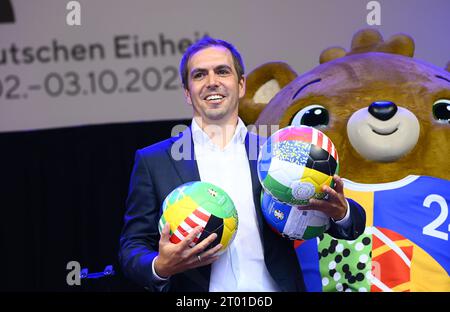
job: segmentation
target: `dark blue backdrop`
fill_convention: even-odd
[[[117,260],[118,245],[124,211],[129,179],[134,159],[134,153],[137,149],[169,137],[173,126],[177,124],[189,124],[188,120],[76,127],[48,130],[0,134],[0,215],[1,276],[0,291],[81,291],[85,290],[116,291],[141,290],[122,276]],[[91,272],[103,271],[106,265],[113,265],[116,272],[115,276],[94,280],[82,280],[81,286],[68,286],[66,280],[68,261],[77,261]]]

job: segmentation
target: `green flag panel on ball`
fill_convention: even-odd
[[[339,166],[338,155],[333,143],[325,134],[315,128],[304,126],[291,126],[279,130],[272,135],[264,144],[261,149],[258,159],[258,176],[265,191],[270,194],[279,201],[292,205],[307,205],[310,198],[315,198],[322,199],[327,195],[321,191],[322,185],[334,186],[332,176],[339,173]]]

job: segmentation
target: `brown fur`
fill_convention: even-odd
[[[239,106],[239,115],[246,124],[254,124],[258,116],[267,104],[268,103],[256,103],[254,99],[255,94],[261,85],[273,79],[277,81],[280,87],[283,88],[293,80],[297,75],[293,69],[287,64],[279,62],[273,62],[271,63],[265,64],[257,68],[246,77],[246,92],[244,98],[241,99]]]

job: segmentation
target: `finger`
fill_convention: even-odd
[[[189,249],[191,244],[201,232],[204,229],[200,226],[196,226],[180,243],[180,247],[183,249]]]
[[[339,195],[338,194],[334,189],[327,185],[323,185],[322,187],[322,191],[329,195],[328,199],[329,198],[335,198]]]
[[[198,244],[192,248],[192,253],[196,255],[204,251],[210,244],[214,242],[214,241],[217,237],[217,233],[213,233],[203,240]]]
[[[324,212],[325,211],[329,208],[330,204],[328,201],[324,200],[320,200],[312,198],[309,201],[310,210],[316,210]]]
[[[169,243],[170,241],[170,226],[168,222],[164,225],[164,226],[161,232],[160,242],[165,243]]]
[[[342,194],[344,193],[344,185],[343,181],[338,175],[334,175],[333,178],[333,179],[335,182],[335,186],[334,188],[337,193]]]
[[[292,206],[300,210],[310,210],[312,209],[310,204],[309,203],[306,205],[304,205]]]
[[[218,252],[222,249],[223,245],[221,244],[219,244],[204,252],[200,255],[201,257],[201,259],[205,259],[216,256]]]
[[[218,260],[219,258],[219,256],[213,256],[215,257],[211,257],[206,260],[201,262],[203,267],[203,265],[208,265]]]

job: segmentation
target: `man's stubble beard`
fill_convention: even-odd
[[[216,108],[209,108],[204,111],[204,117],[205,117],[209,120],[215,121],[220,120],[226,117],[227,115],[230,116],[234,113],[235,110],[237,110],[238,104],[236,104],[231,107],[226,107],[220,106]]]
[[[220,120],[226,116],[227,114],[227,112],[225,110],[221,109],[210,109],[205,112],[206,117],[210,120]]]

